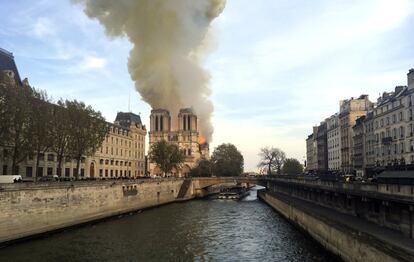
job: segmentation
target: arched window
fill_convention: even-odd
[[[163,116],[160,116],[160,131],[163,131]]]
[[[187,127],[188,125],[188,130],[191,130],[191,119],[189,114],[188,116],[188,123]]]
[[[156,116],[155,119],[155,131],[158,131],[159,124],[158,121],[158,116]]]
[[[184,114],[183,119],[183,129],[185,132],[186,128],[186,117]]]

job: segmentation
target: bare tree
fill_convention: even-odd
[[[261,148],[259,153],[260,159],[260,163],[259,161],[258,167],[264,170],[266,170],[268,175],[272,175],[273,170],[274,172],[275,170],[277,175],[281,174],[281,169],[285,160],[286,156],[284,152],[281,149],[272,147],[263,147],[265,148]]]

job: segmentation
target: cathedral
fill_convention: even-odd
[[[185,160],[180,169],[178,170],[173,169],[171,173],[166,176],[185,177],[189,175],[190,169],[196,166],[200,158],[209,158],[209,145],[199,133],[198,128],[198,119],[191,108],[186,108],[180,110],[175,122],[172,121],[169,111],[164,109],[152,109],[150,117],[149,148],[151,148],[153,143],[163,140],[176,144],[185,156]],[[149,162],[149,171],[151,176],[162,176],[163,174],[161,170],[157,167],[155,163]]]

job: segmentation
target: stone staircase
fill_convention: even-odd
[[[192,182],[192,180],[190,179],[185,179],[182,185],[181,186],[177,196],[177,199],[181,199],[185,198],[185,197],[190,186]]]

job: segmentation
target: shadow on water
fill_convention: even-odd
[[[250,194],[241,201],[225,200],[197,200],[180,203],[175,203],[117,219],[112,219],[99,223],[52,235],[50,237],[28,241],[0,249],[0,261],[58,261],[62,262],[69,261],[299,261],[340,261],[316,242],[290,224],[271,208],[257,199],[256,190],[251,190]]]

